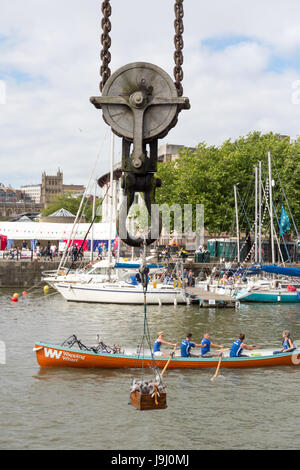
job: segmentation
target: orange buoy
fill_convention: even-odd
[[[28,294],[27,291],[23,291],[22,294],[24,296]]]

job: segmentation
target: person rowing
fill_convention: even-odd
[[[176,346],[176,343],[171,343],[164,340],[164,333],[162,332],[158,332],[157,334],[157,338],[153,346],[153,355],[156,356],[169,356],[169,353],[165,353],[161,351],[160,350],[161,345],[163,344],[171,346]]]
[[[224,345],[219,345],[215,344],[210,341],[210,334],[209,332],[205,332],[203,338],[201,342],[201,357],[217,357],[220,355],[216,353],[215,354],[210,352],[210,347],[212,347],[222,349],[224,348]]]
[[[191,349],[195,347],[200,347],[200,348],[204,347],[200,344],[199,344],[192,342],[192,333],[188,333],[186,337],[181,343],[181,357],[186,357],[184,358],[191,357],[199,357],[196,355],[191,354]]]
[[[256,348],[256,346],[254,345],[247,345],[245,342],[244,344],[245,334],[241,333],[239,336],[239,338],[234,341],[230,350],[230,357],[248,357],[247,355],[243,354],[242,353],[244,349],[247,350],[252,350]]]
[[[291,337],[291,334],[288,330],[284,330],[282,334],[283,339],[282,346],[281,350],[278,351],[274,351],[273,354],[277,354],[282,353],[293,351],[295,349],[296,349],[293,343],[293,341]]]

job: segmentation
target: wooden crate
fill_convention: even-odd
[[[157,396],[157,400],[158,404],[156,404],[155,400],[155,396],[152,397],[150,394],[142,394],[138,391],[137,391],[130,393],[130,404],[134,406],[138,409],[142,411],[142,410],[146,410],[165,409],[167,406],[166,397],[166,393],[164,392],[160,392],[159,395],[161,396]]]

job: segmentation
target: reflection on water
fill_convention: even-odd
[[[135,370],[103,370],[39,369],[32,349],[36,340],[59,344],[72,334],[76,334],[84,344],[95,345],[97,333],[107,345],[119,344],[135,350],[143,335],[143,309],[139,306],[69,304],[59,296],[47,297],[38,292],[25,298],[14,304],[9,301],[12,291],[0,290],[0,340],[6,343],[7,365],[0,365],[2,405],[0,419],[1,430],[0,445],[2,449],[179,449],[293,449],[299,447],[300,441],[298,392],[300,379],[300,367],[238,370],[223,369],[215,380],[211,380],[215,370],[168,370],[165,375],[168,409],[159,411],[139,412],[128,405],[130,384]],[[195,341],[199,343],[205,330],[209,330],[213,341],[228,347],[240,332],[245,332],[247,342],[266,348],[278,349],[281,343],[281,331],[288,328],[296,340],[300,341],[300,305],[241,305],[240,309],[201,309],[197,306],[148,306],[148,320],[152,341],[158,331],[164,331],[166,339],[172,342],[179,341],[191,330]]]

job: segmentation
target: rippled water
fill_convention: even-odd
[[[169,371],[165,374],[168,408],[160,411],[140,412],[128,404],[130,383],[134,372],[130,370],[110,370],[40,369],[32,349],[36,340],[59,344],[74,332],[87,346],[95,343],[97,333],[108,344],[118,344],[134,348],[140,342],[143,331],[143,307],[137,306],[100,305],[67,303],[58,295],[44,296],[42,289],[14,304],[10,300],[12,291],[1,289],[0,294],[0,340],[6,343],[6,365],[0,365],[1,380],[0,449],[137,449],[181,450],[202,449],[298,449],[300,444],[300,414],[299,403],[300,368],[287,366],[264,369],[233,370],[224,369],[216,380],[211,381],[214,369],[201,370]],[[249,343],[277,349],[281,343],[281,331],[286,328],[291,330],[294,338],[300,342],[300,304],[282,305],[250,305],[242,304],[240,310],[228,309],[201,309],[197,306],[148,306],[148,317],[151,339],[155,339],[156,332],[162,330],[170,341],[181,340],[188,331],[192,331],[194,340],[200,342],[204,330],[210,330],[212,341],[229,346],[240,332],[244,332]]]

